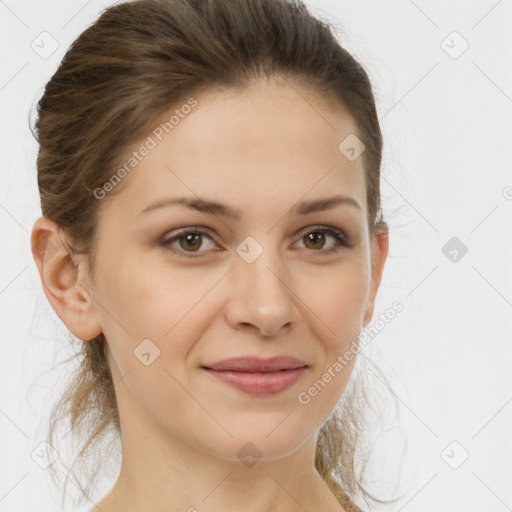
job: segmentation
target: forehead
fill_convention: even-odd
[[[133,216],[155,199],[186,194],[214,198],[235,206],[260,207],[281,202],[291,205],[301,199],[311,199],[337,193],[350,195],[358,199],[362,208],[366,209],[364,170],[362,158],[351,161],[338,149],[342,140],[358,131],[354,120],[341,105],[335,110],[333,103],[286,81],[277,82],[261,81],[241,90],[214,90],[195,96],[196,106],[180,116],[178,124],[158,139],[153,132],[148,134],[152,147],[130,172],[113,198],[118,207]],[[126,157],[148,142],[147,138],[131,148]],[[164,124],[179,107],[175,107],[162,118]],[[162,126],[159,119],[154,127]]]

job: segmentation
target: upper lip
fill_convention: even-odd
[[[257,357],[243,357],[233,358],[202,366],[205,368],[217,371],[259,372],[276,372],[282,370],[289,370],[308,366],[305,362],[295,358],[287,356],[272,357],[274,358],[264,359]]]

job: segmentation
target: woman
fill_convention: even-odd
[[[37,162],[43,216],[36,221],[31,236],[32,249],[46,297],[70,332],[83,342],[81,367],[51,418],[50,445],[60,419],[70,418],[73,435],[87,437],[77,459],[81,460],[111,427],[121,437],[122,463],[117,483],[90,511],[270,511],[356,511],[355,494],[369,499],[354,466],[357,409],[336,407],[345,394],[356,360],[358,334],[370,321],[388,250],[388,228],[381,215],[379,182],[382,140],[370,82],[364,70],[338,43],[328,25],[313,18],[303,3],[284,0],[142,0],[118,4],[106,10],[71,46],[39,102],[36,128],[40,149]]]

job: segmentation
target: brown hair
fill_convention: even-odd
[[[171,107],[196,94],[217,88],[242,89],[258,79],[279,77],[292,80],[302,88],[347,109],[356,122],[359,137],[366,147],[363,155],[367,196],[369,230],[372,237],[388,226],[383,222],[380,201],[380,168],[383,143],[370,81],[362,67],[338,42],[330,25],[313,17],[300,0],[138,0],[115,5],[105,10],[96,22],[86,29],[70,47],[57,70],[48,83],[38,105],[34,134],[40,146],[37,160],[38,180],[43,215],[57,223],[70,239],[69,252],[88,255],[91,279],[94,274],[95,239],[101,206],[106,202],[95,199],[93,191],[104,185],[121,163],[128,148],[147,134]],[[86,456],[110,430],[119,435],[120,426],[114,385],[105,351],[105,339],[102,335],[90,340],[80,340],[80,350],[73,356],[80,361],[69,387],[51,412],[48,442],[54,446],[56,426],[68,418],[75,439],[84,438],[75,461],[85,466]],[[343,396],[344,407],[334,412],[319,432],[315,461],[316,468],[347,511],[358,511],[353,498],[361,495],[367,504],[372,500],[380,502],[364,489],[362,477],[356,470],[356,449],[362,438],[365,396],[356,385]],[[85,471],[88,485],[85,496],[94,480],[94,473]]]

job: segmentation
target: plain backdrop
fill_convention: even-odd
[[[512,380],[510,376],[512,321],[512,35],[512,1],[307,0],[315,14],[336,24],[341,42],[362,63],[372,79],[385,143],[382,176],[383,209],[390,228],[390,251],[376,305],[374,319],[398,300],[404,310],[374,337],[364,351],[386,374],[400,409],[400,425],[408,446],[403,453],[396,441],[397,423],[390,420],[375,445],[369,487],[383,497],[404,496],[399,502],[382,510],[414,512],[501,512],[512,509]],[[30,232],[35,219],[41,215],[35,164],[38,147],[29,130],[28,116],[70,44],[111,2],[99,0],[34,1],[4,0],[0,2],[1,67],[0,72],[0,185],[0,317],[2,353],[0,359],[0,512],[59,510],[59,494],[49,486],[47,471],[35,461],[33,453],[45,439],[45,420],[67,377],[65,367],[51,368],[68,355],[65,329],[45,298],[30,249]],[[104,478],[95,501],[114,483]],[[70,497],[78,489],[68,485]]]

